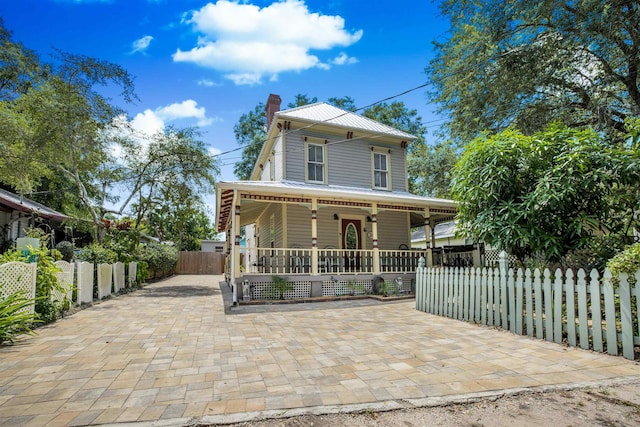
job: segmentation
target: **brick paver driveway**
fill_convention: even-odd
[[[175,424],[214,419],[213,415],[352,404],[405,404],[428,398],[528,387],[598,381],[640,375],[640,366],[624,359],[561,346],[415,311],[413,301],[394,303],[366,301],[241,308],[226,311],[218,276],[179,276],[82,311],[38,331],[38,336],[26,337],[14,346],[0,347],[0,425],[76,425],[172,419]]]

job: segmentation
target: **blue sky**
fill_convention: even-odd
[[[280,94],[284,106],[300,93],[325,101],[329,97],[351,96],[360,108],[427,82],[424,69],[433,54],[433,40],[444,41],[448,25],[439,14],[437,5],[427,0],[327,0],[239,1],[167,0],[2,0],[0,4],[0,15],[15,40],[36,51],[48,62],[54,47],[72,53],[93,56],[121,65],[135,77],[136,91],[141,101],[123,106],[136,127],[150,132],[164,125],[183,127],[198,125],[213,154],[237,148],[232,129],[242,114],[252,110],[259,102],[265,102],[270,93]],[[433,140],[433,128],[442,121],[433,115],[434,106],[428,104],[424,88],[396,99],[417,110],[429,128],[428,140]],[[219,157],[222,168],[221,180],[233,180],[233,166],[241,151]]]

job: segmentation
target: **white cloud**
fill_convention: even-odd
[[[143,112],[138,114],[132,119],[131,123],[134,129],[147,135],[151,135],[164,130],[167,122],[171,122],[176,120],[195,119],[198,126],[202,127],[210,125],[220,119],[207,117],[205,107],[198,107],[197,101],[191,100],[186,100],[180,103],[175,103],[162,107],[156,108],[155,110],[147,109]]]
[[[132,43],[132,47],[131,54],[139,52],[143,52],[148,48],[150,44],[153,39],[153,37],[149,35],[146,35],[136,40]]]
[[[330,62],[336,65],[354,64],[358,62],[359,62],[357,58],[353,57],[349,57],[346,53],[342,52]]]
[[[215,69],[226,73],[225,77],[237,84],[259,84],[265,75],[272,79],[277,79],[277,74],[286,71],[300,71],[315,67],[326,68],[316,55],[310,53],[311,50],[329,50],[337,46],[350,46],[362,37],[362,30],[352,32],[345,30],[343,17],[324,15],[310,12],[303,0],[283,0],[262,8],[255,5],[226,0],[220,0],[215,3],[209,3],[200,9],[188,14],[184,22],[192,25],[201,35],[195,47],[185,51],[179,49],[172,55],[175,62],[192,62],[198,65]]]
[[[219,149],[214,147],[209,147],[208,151],[210,155],[214,156],[218,155],[222,153],[222,150]]]
[[[142,113],[138,113],[131,122],[131,124],[135,130],[148,135],[153,135],[164,130],[165,126],[165,122],[154,112],[148,109]]]
[[[209,79],[204,78],[199,80],[198,79],[197,84],[200,86],[209,87],[213,87],[222,86],[222,84]]]

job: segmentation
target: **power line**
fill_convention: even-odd
[[[285,136],[293,132],[298,132],[336,119],[346,115],[370,108],[378,104],[395,99],[417,90],[425,88],[431,85],[436,84],[455,76],[484,66],[488,63],[500,59],[529,47],[529,44],[514,47],[504,52],[490,56],[479,62],[471,64],[469,66],[460,68],[452,72],[443,75],[439,78],[416,86],[374,102],[365,106],[357,108],[352,111],[347,111],[334,117],[323,120],[316,121],[305,126],[293,130],[285,131]],[[236,152],[255,145],[262,145],[273,138],[267,138],[214,155],[213,157],[217,157]],[[448,119],[441,118],[422,123],[428,130],[430,124],[442,123]],[[546,32],[535,38],[534,42],[540,42],[553,34]],[[331,144],[335,144],[364,138],[367,136],[363,136],[358,138],[354,138],[336,141],[332,141]],[[576,21],[576,24],[588,21],[585,19]],[[504,39],[511,34],[506,33],[500,38]],[[373,133],[367,137],[373,136]],[[517,31],[514,28],[513,32]],[[291,152],[287,150],[286,153]]]

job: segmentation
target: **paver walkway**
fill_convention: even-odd
[[[244,308],[226,312],[218,276],[178,276],[131,294],[106,301],[38,330],[38,336],[26,337],[14,346],[0,347],[0,425],[80,425],[167,419],[179,424],[217,414],[417,399],[514,388],[593,381],[640,375],[640,366],[623,358],[582,351],[415,311],[413,302],[385,303],[365,301]]]

